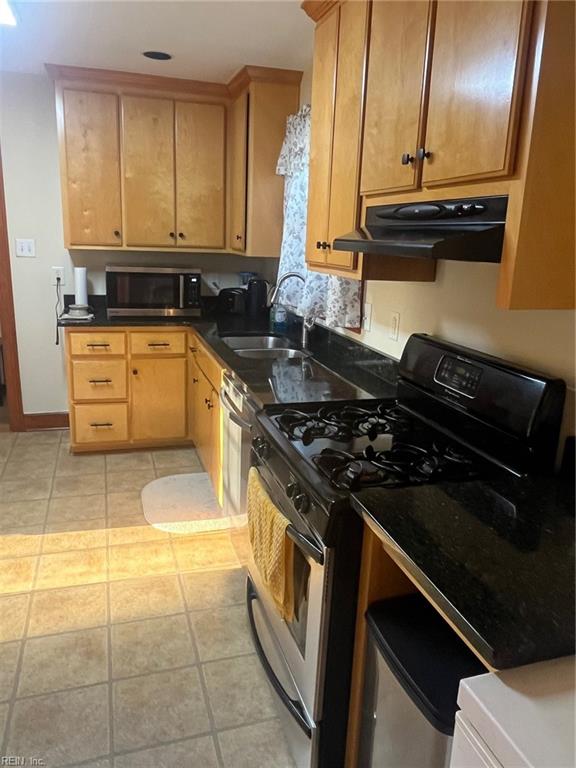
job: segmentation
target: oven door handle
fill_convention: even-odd
[[[319,565],[324,565],[324,555],[322,550],[316,543],[306,536],[302,534],[290,523],[285,530],[287,536]]]
[[[308,738],[311,738],[312,733],[310,725],[306,716],[304,708],[300,701],[291,698],[282,685],[275,673],[266,656],[258,635],[254,616],[253,603],[258,597],[249,579],[247,581],[247,604],[248,614],[252,637],[257,654],[266,674],[267,678],[284,705]]]
[[[236,410],[231,400],[223,388],[220,391],[220,400],[222,405],[229,415],[230,419],[238,426],[244,430],[251,431],[252,425],[241,417]]]

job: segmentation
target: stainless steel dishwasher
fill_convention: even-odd
[[[222,407],[223,447],[222,455],[223,499],[223,513],[230,518],[232,543],[241,562],[245,565],[247,558],[246,540],[247,536],[246,497],[248,474],[250,466],[251,438],[251,430],[255,414],[258,409],[245,385],[226,370],[223,375],[220,397]]]

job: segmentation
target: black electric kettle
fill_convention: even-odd
[[[247,313],[250,318],[255,319],[264,317],[268,311],[268,291],[269,287],[266,280],[254,278],[249,281],[247,286],[246,299]]]

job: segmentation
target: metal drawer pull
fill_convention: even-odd
[[[111,384],[112,380],[108,378],[105,379],[91,379],[90,378],[89,383],[94,384]]]
[[[97,423],[90,423],[90,426],[94,428],[103,427],[112,427],[114,423],[108,422],[99,423],[95,422]]]
[[[323,565],[324,561],[324,555],[321,549],[313,541],[296,530],[292,524],[289,524],[286,528],[286,535],[298,546],[318,564]]]
[[[93,342],[91,343],[87,343],[86,346],[89,347],[102,347],[106,348],[111,346],[110,345],[109,343],[97,343]]]
[[[171,343],[167,342],[148,342],[148,346],[151,347],[169,347]]]

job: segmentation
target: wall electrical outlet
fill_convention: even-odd
[[[368,331],[371,329],[372,309],[372,303],[364,303],[363,310],[362,326],[363,330]]]
[[[390,316],[389,337],[391,340],[398,341],[399,336],[400,316],[400,312],[392,312]]]
[[[58,277],[59,279],[60,286],[65,286],[65,271],[64,267],[56,266],[52,266],[52,285],[56,286],[58,283]]]
[[[25,258],[36,258],[35,245],[35,240],[31,238],[15,238],[16,252],[16,257]]]

